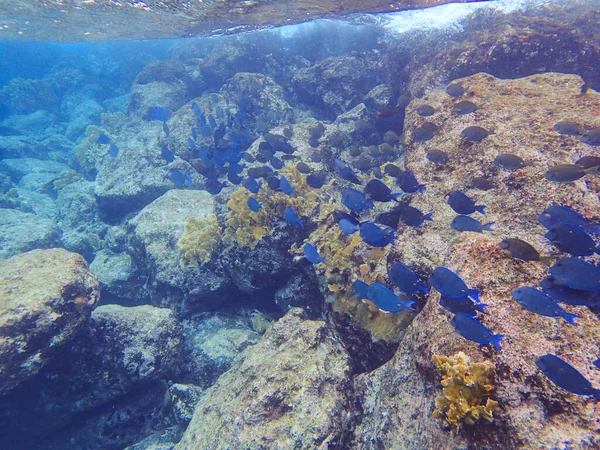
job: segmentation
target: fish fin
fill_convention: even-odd
[[[479,311],[483,313],[485,313],[485,309],[490,305],[486,304],[483,304],[482,303],[475,305],[474,308]]]
[[[556,259],[557,258],[555,258],[548,256],[541,256],[540,258],[540,262],[549,267],[551,267],[554,263]]]
[[[592,391],[592,395],[593,395],[595,399],[600,400],[600,389],[593,389]]]
[[[392,194],[392,199],[397,202],[398,202],[398,198],[399,198],[404,194],[400,193],[394,193],[396,194]]]
[[[492,225],[496,222],[490,222],[483,225],[482,226],[482,230],[486,230],[491,231],[492,229]]]
[[[504,336],[505,335],[498,334],[496,335],[491,335],[490,339],[490,343],[498,350],[501,351],[500,341]]]
[[[582,228],[589,233],[600,234],[600,223],[592,223],[588,224],[582,225]]]
[[[423,218],[425,219],[423,220],[426,220],[433,221],[432,216],[433,216],[433,212],[428,212],[430,213],[425,214]]]
[[[424,193],[425,189],[425,185],[421,184],[419,185],[418,186],[417,192],[422,193]]]
[[[577,324],[575,321],[576,318],[579,318],[579,316],[574,314],[568,313],[565,312],[562,316],[566,321],[575,326],[577,326]]]
[[[479,291],[474,289],[470,289],[468,292],[468,297],[470,298],[477,303],[480,303],[481,301],[479,297]]]
[[[585,174],[600,174],[600,166],[594,166],[584,170]]]
[[[425,294],[429,294],[430,291],[428,287],[425,283],[421,283],[418,285],[418,289],[417,292],[422,292]]]
[[[485,211],[486,206],[484,205],[476,205],[474,209],[484,215],[486,214]]]

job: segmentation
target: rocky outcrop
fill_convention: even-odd
[[[281,449],[309,449],[346,448],[350,426],[354,417],[349,358],[331,328],[323,322],[307,320],[301,309],[294,309],[267,331],[261,340],[241,353],[230,370],[220,377],[216,384],[207,390],[197,406],[193,418],[177,448],[183,450],[202,448],[220,449],[231,448],[255,448],[275,446]]]
[[[59,354],[82,329],[99,297],[98,282],[88,269],[86,262],[81,256],[61,249],[37,250],[0,262],[0,393],[4,393],[36,374],[53,358]]]
[[[12,209],[0,208],[0,259],[4,259],[30,250],[44,248],[50,248],[57,245],[59,241],[60,233],[53,220],[48,218],[44,218],[30,213]]]

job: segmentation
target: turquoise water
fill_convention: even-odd
[[[368,449],[436,449],[599,448],[600,230],[600,10],[596,1],[421,2],[275,5],[268,2],[19,2],[0,10],[0,449]]]

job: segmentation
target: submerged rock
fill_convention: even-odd
[[[51,360],[59,355],[84,326],[92,310],[99,298],[99,283],[88,269],[87,264],[81,256],[61,249],[51,250],[36,250],[0,262],[0,395],[4,393],[36,374]]]
[[[0,259],[4,259],[17,254],[35,249],[46,248],[50,248],[58,244],[60,236],[60,232],[52,219],[40,217],[33,214],[13,209],[0,208]]]
[[[231,369],[219,378],[216,384],[207,390],[197,406],[191,422],[176,449],[181,450],[204,448],[257,448],[274,442],[279,449],[345,448],[349,437],[348,432],[354,416],[354,406],[350,381],[350,365],[348,355],[330,327],[323,322],[307,320],[301,309],[293,309],[272,327],[257,344],[246,349],[237,358]]]

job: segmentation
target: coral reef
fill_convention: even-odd
[[[181,264],[184,265],[197,261],[204,263],[210,261],[219,247],[221,242],[221,236],[220,227],[215,214],[210,214],[202,218],[191,217],[186,220],[184,228],[184,233],[178,242],[178,248],[181,255]]]
[[[492,423],[493,417],[492,413],[499,403],[489,398],[493,388],[490,381],[495,369],[492,363],[488,361],[480,363],[470,363],[470,359],[463,351],[450,356],[431,355],[442,377],[441,383],[443,388],[443,395],[435,399],[437,409],[433,412],[434,416],[443,418],[457,430],[463,423],[471,425],[483,418]]]

